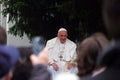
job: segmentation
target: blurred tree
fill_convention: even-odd
[[[6,17],[7,14],[9,14],[9,21],[15,22],[15,26],[11,27],[9,32],[13,34],[14,35],[18,35],[23,36],[24,33],[28,35],[29,38],[33,37],[31,36],[41,35],[45,37],[47,39],[49,39],[56,36],[57,31],[60,27],[64,27],[68,30],[69,34],[69,38],[73,40],[74,42],[77,38],[77,40],[81,40],[84,38],[97,31],[102,31],[104,30],[102,21],[101,16],[101,2],[103,1],[93,0],[1,0],[1,2],[5,7],[3,11],[3,13]]]

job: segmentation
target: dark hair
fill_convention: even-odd
[[[77,65],[79,72],[78,71],[78,76],[83,76],[87,74],[92,72],[95,67],[95,62],[96,64],[95,60],[96,62],[96,58],[98,54],[99,48],[97,44],[94,40],[95,39],[89,38],[86,39],[82,42],[78,48],[78,56],[76,62],[77,60]]]
[[[32,48],[30,47],[20,47],[18,48],[20,52],[20,56],[18,61],[14,67],[13,72],[13,76],[11,80],[29,80],[29,79],[31,72],[32,68],[33,68],[32,64],[30,60],[30,56],[33,52],[32,53]]]
[[[116,39],[120,38],[120,0],[104,0],[103,9],[103,16],[106,26],[106,27],[108,31],[108,32],[111,36],[112,37],[115,39]]]
[[[93,35],[89,37],[84,40],[83,41],[78,47],[78,52],[77,50],[78,56],[76,61],[77,61],[78,72],[78,76],[80,76],[80,77],[90,73],[93,72],[94,68],[95,70],[97,57],[99,53],[99,51],[100,51],[105,47],[107,46],[109,42],[105,36],[104,34],[100,33],[97,33],[93,34]]]
[[[28,62],[24,62],[20,63],[22,62],[17,62],[17,63],[14,68],[13,73],[13,75],[12,80],[29,80],[30,74],[32,69],[32,65]]]
[[[0,26],[0,44],[4,45],[7,44],[7,35],[5,29]]]

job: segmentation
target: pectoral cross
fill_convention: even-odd
[[[63,60],[63,56],[65,49],[65,44],[61,44],[59,47],[59,56],[61,62]]]
[[[59,55],[60,61],[61,61],[63,57],[61,54],[60,57]]]

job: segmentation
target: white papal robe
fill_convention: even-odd
[[[47,41],[46,47],[48,48],[49,54],[49,64],[56,63],[58,65],[59,69],[58,71],[55,71],[52,66],[48,66],[48,69],[52,72],[53,78],[54,78],[56,74],[63,72],[69,72],[76,73],[77,71],[77,69],[75,68],[73,68],[70,70],[67,69],[67,63],[71,62],[69,63],[71,63],[75,60],[76,56],[76,44],[70,40],[68,38],[64,44],[60,43],[59,39],[57,37],[55,38],[54,38],[50,40]],[[59,57],[62,56],[62,58]]]

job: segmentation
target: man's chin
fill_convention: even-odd
[[[64,41],[65,42],[60,42],[63,44],[66,42]]]

